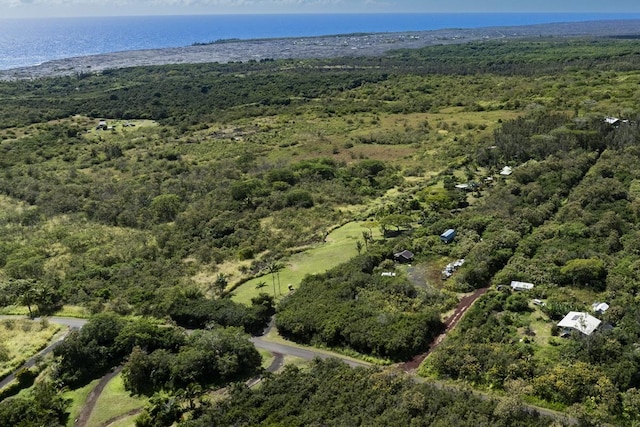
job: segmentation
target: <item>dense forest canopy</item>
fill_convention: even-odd
[[[380,374],[318,363],[307,372],[290,368],[255,391],[234,386],[229,399],[215,405],[186,400],[163,420],[157,410],[183,389],[205,391],[257,373],[259,360],[243,333],[260,333],[274,313],[277,330],[286,338],[381,361],[404,361],[428,349],[462,292],[491,287],[420,368],[421,376],[459,382],[567,411],[584,423],[633,425],[640,420],[637,293],[640,281],[637,271],[639,202],[638,41],[634,39],[543,39],[478,42],[395,52],[383,57],[138,67],[57,78],[0,82],[0,305],[25,306],[30,314],[49,314],[71,305],[99,315],[89,327],[73,334],[58,348],[56,377],[60,384],[83,384],[122,362],[128,390],[152,397],[139,425],[164,425],[179,420],[197,427],[218,418],[240,423],[304,423],[335,389],[334,375],[344,376],[355,389],[365,390],[375,378],[402,393],[380,397],[379,412],[354,415],[362,425],[391,420],[402,425],[411,417],[433,426],[473,406],[484,423],[536,425],[547,421],[505,410],[506,403],[477,402]],[[365,221],[360,235],[350,241],[357,255],[340,248],[343,264],[280,289],[280,272],[291,255],[327,245],[331,230],[354,221]],[[593,335],[562,338],[557,324],[569,311],[590,312],[595,302],[608,302],[609,310],[596,314],[604,326]],[[3,402],[0,416],[12,418],[30,398],[57,423],[64,423],[64,402],[50,397],[54,385],[45,384],[27,396]],[[200,331],[187,337],[178,330],[113,315],[143,315]],[[261,275],[265,280],[245,305],[233,299],[245,282]],[[303,390],[315,403],[304,414],[290,390]],[[531,291],[511,294],[509,284],[515,280],[535,283]],[[426,402],[441,401],[442,417],[433,419]],[[456,239],[447,244],[438,237],[446,229],[456,229]],[[277,402],[292,402],[290,411],[267,413]],[[411,252],[411,266],[399,262],[396,253]],[[446,265],[464,259],[453,273],[441,274]],[[208,372],[189,370],[191,363],[211,366]],[[339,395],[334,401],[350,407],[350,396]],[[92,360],[91,369],[82,369],[79,360]],[[256,401],[255,410],[245,411],[243,404]],[[252,361],[239,370],[239,359]]]

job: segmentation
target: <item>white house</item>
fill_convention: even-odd
[[[593,316],[583,312],[574,312],[570,312],[558,323],[558,327],[563,328],[564,332],[567,333],[573,330],[580,332],[585,335],[591,335],[598,327],[601,323],[601,321]]]
[[[510,285],[513,290],[516,291],[522,291],[531,290],[534,286],[534,284],[525,282],[516,281],[512,281]]]

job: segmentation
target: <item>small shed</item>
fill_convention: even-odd
[[[449,229],[440,235],[440,238],[443,243],[447,243],[447,244],[453,241],[456,235],[456,231],[453,229]]]
[[[601,323],[601,321],[593,316],[583,312],[575,312],[571,311],[558,323],[558,327],[563,328],[563,333],[567,334],[573,331],[577,331],[587,336],[592,334],[598,327]]]
[[[512,281],[510,285],[513,290],[516,291],[524,291],[533,289],[534,285],[534,284],[526,282],[514,281]]]
[[[100,120],[97,127],[95,128],[98,130],[105,130],[108,128],[107,121],[105,120]]]
[[[598,314],[602,314],[606,312],[609,308],[609,304],[608,304],[604,302],[597,302],[592,304],[592,311]]]
[[[394,254],[394,259],[399,262],[409,262],[414,258],[414,254],[408,250],[404,250],[402,251]]]
[[[512,174],[513,172],[512,168],[508,166],[504,166],[500,173],[501,176],[508,176]]]

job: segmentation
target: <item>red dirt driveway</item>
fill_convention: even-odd
[[[429,354],[443,341],[449,331],[453,329],[461,319],[466,311],[478,298],[486,293],[489,288],[481,288],[468,295],[464,296],[460,301],[454,312],[445,322],[445,328],[444,332],[437,336],[431,344],[427,352],[423,354],[416,356],[411,360],[401,365],[401,367],[405,372],[414,373],[415,371]]]

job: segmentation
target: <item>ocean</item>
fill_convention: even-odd
[[[640,19],[640,14],[537,13],[533,14],[513,13],[490,13],[484,14],[470,13],[466,14],[332,14],[286,15],[232,15],[113,17],[28,19],[0,19],[0,70],[36,65],[50,60],[104,53],[134,50],[185,46],[225,39],[256,39],[366,33],[417,31],[450,28],[471,28],[601,20]]]

